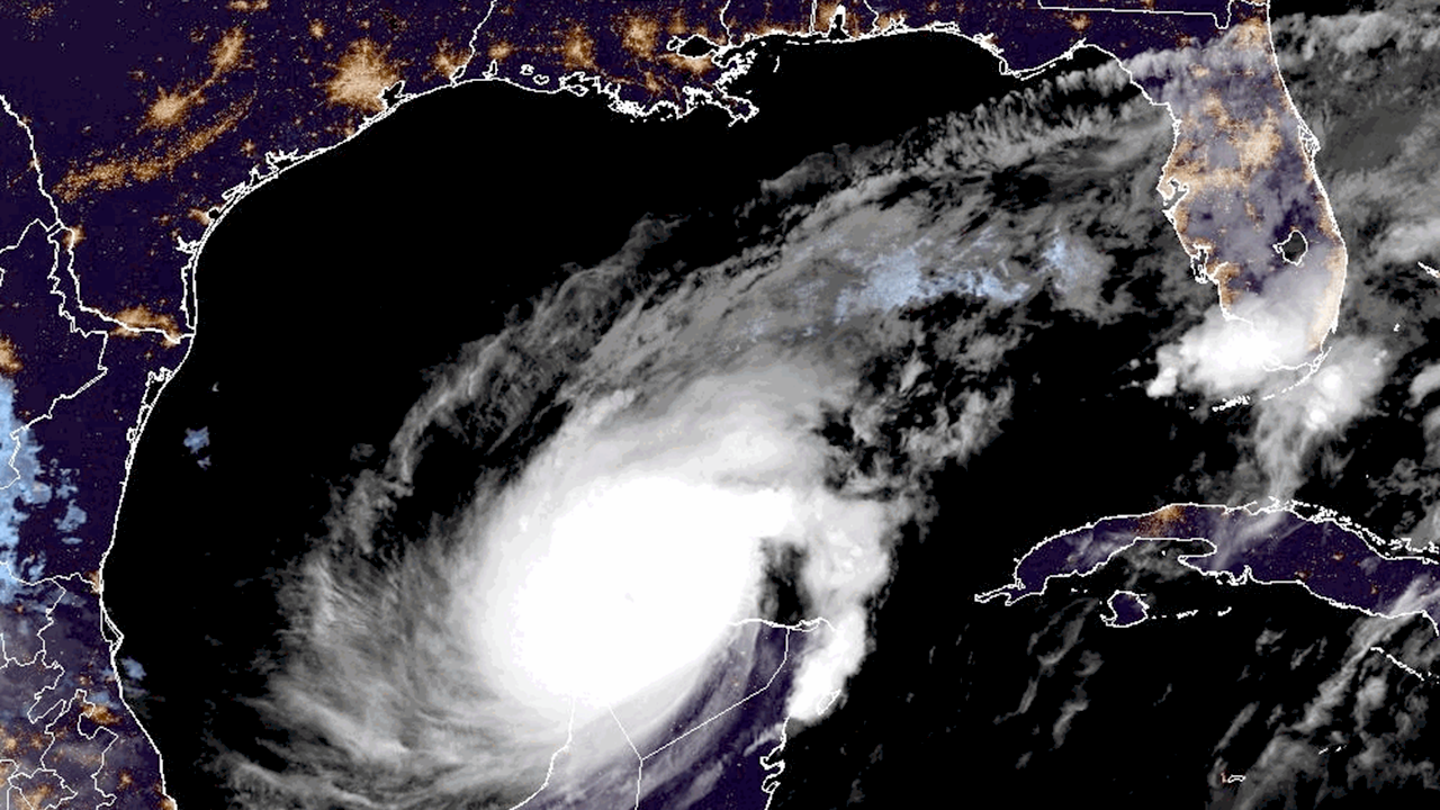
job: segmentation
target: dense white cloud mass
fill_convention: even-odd
[[[1273,387],[1278,376],[1310,361],[1303,320],[1298,318],[1286,320],[1255,299],[1240,303],[1233,315],[1226,315],[1217,307],[1208,311],[1202,324],[1184,334],[1176,343],[1163,346],[1157,350],[1158,375],[1147,387],[1147,393],[1154,397],[1171,396],[1182,386],[1220,399],[1249,394],[1268,384]]]
[[[641,221],[622,250],[539,298],[503,332],[466,347],[412,409],[385,458],[338,491],[329,534],[293,573],[286,590],[292,628],[259,710],[268,721],[293,732],[278,748],[295,766],[281,772],[235,754],[231,782],[256,794],[386,808],[467,806],[472,797],[542,807],[621,801],[665,787],[698,797],[698,756],[732,750],[752,759],[843,705],[848,682],[872,651],[873,608],[893,573],[900,536],[923,533],[935,506],[929,475],[965,461],[997,436],[1015,397],[1006,358],[1024,348],[1031,308],[1095,328],[1120,321],[1134,303],[1111,250],[1142,243],[1125,272],[1158,264],[1165,251],[1148,243],[1162,222],[1150,186],[1170,133],[1163,114],[1140,99],[1118,66],[1072,72],[883,145],[816,156],[760,187],[757,198],[717,224]],[[713,257],[699,266],[658,263],[660,252]],[[1166,279],[1167,302],[1194,294]]]
[[[1266,397],[1253,405],[1257,414],[1254,433],[1256,452],[1269,482],[1270,494],[1283,500],[1292,496],[1304,480],[1303,467],[1319,441],[1342,431],[1365,411],[1388,376],[1391,365],[1388,352],[1378,340],[1346,336],[1334,341],[1319,369],[1296,385]]]
[[[383,458],[337,491],[327,536],[290,573],[285,590],[290,624],[258,710],[284,737],[270,758],[232,754],[226,778],[258,806],[413,808],[620,806],[662,789],[674,808],[699,802],[728,775],[839,716],[877,653],[875,618],[913,537],[926,540],[932,516],[966,494],[931,491],[938,476],[965,465],[1040,403],[1080,396],[1035,371],[1046,329],[1123,346],[1118,362],[1090,366],[1084,395],[1127,410],[1110,425],[1066,424],[1072,434],[1111,432],[1122,449],[1130,418],[1163,422],[1185,459],[1143,498],[1171,492],[1222,502],[1291,495],[1312,481],[1317,459],[1398,400],[1411,402],[1405,417],[1440,447],[1432,393],[1440,388],[1440,358],[1411,356],[1422,338],[1392,328],[1413,313],[1373,292],[1387,278],[1383,257],[1424,253],[1420,213],[1356,245],[1346,319],[1320,363],[1310,351],[1306,312],[1287,310],[1287,300],[1314,298],[1295,276],[1278,278],[1276,296],[1241,298],[1229,320],[1214,307],[1215,287],[1195,283],[1154,188],[1173,138],[1169,118],[1130,87],[1121,67],[1072,71],[876,147],[834,149],[761,184],[750,203],[712,216],[638,222],[622,249],[536,299],[501,332],[465,347],[412,409]],[[1106,678],[1124,665],[1087,647],[1094,617],[1079,609],[1043,617],[1025,649],[1037,671],[986,724],[1022,723],[1068,755],[1107,708]],[[1364,652],[1394,636],[1375,629],[1258,760],[1244,801],[1281,793],[1318,760],[1320,737],[1352,693],[1357,725],[1370,729],[1399,693],[1398,674]],[[1033,450],[1034,477],[1014,481],[1004,506],[1046,510],[1049,482],[1160,463],[1141,454],[1080,457],[1060,442]],[[1440,499],[1426,500],[1428,467],[1396,468],[1391,485],[1419,503],[1410,525],[1440,525]],[[1251,737],[1270,707],[1248,696],[1216,734],[1222,756]],[[1348,203],[1384,195],[1389,184],[1350,173],[1327,185]],[[1076,340],[1045,374],[1073,382],[1092,345]],[[1371,728],[1375,753],[1355,766],[1379,774],[1393,738]],[[1419,178],[1432,178],[1421,139],[1398,146]],[[1181,579],[1171,558],[1135,562],[1153,580]],[[1223,435],[1224,452],[1190,451],[1200,430]],[[1354,42],[1412,35],[1374,22]],[[1242,407],[1184,410],[1198,395],[1208,401],[1247,398]],[[1405,662],[1433,661],[1434,647],[1397,647]],[[1004,536],[935,541],[1022,545],[1035,539]],[[1046,684],[1073,679],[1057,700]]]
[[[762,616],[764,544],[790,546],[804,559],[799,585],[813,611],[827,620],[831,632],[816,633],[797,674],[791,714],[800,719],[816,718],[823,698],[834,696],[865,655],[865,601],[890,572],[886,538],[906,514],[879,501],[840,497],[823,487],[825,450],[813,434],[822,392],[808,384],[806,370],[780,365],[697,381],[656,417],[628,420],[624,411],[578,414],[474,529],[474,561],[459,565],[457,578],[471,583],[458,622],[473,629],[488,679],[552,721],[579,713],[588,720],[645,692],[645,702],[664,709],[694,690],[717,646],[734,642],[738,623]],[[632,722],[627,732],[638,745],[651,739],[666,718],[663,714]],[[625,398],[610,397],[599,406],[612,409]]]

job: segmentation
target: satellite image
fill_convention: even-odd
[[[764,809],[1077,802],[1120,808],[1433,807],[1440,798],[1440,736],[1427,722],[1440,675],[1440,8],[1420,1],[1136,0],[931,2],[701,0],[420,2],[288,0],[128,3],[8,0],[0,15],[0,441],[7,464],[0,513],[0,764],[8,810],[134,808],[263,810]]]

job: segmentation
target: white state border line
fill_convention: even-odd
[[[1097,7],[1066,5],[1048,5],[1042,0],[1038,0],[1038,9],[1090,13],[1123,14],[1138,14],[1154,16],[1177,16],[1210,17],[1217,29],[1223,30],[1229,27],[1232,17],[1231,6],[1233,2],[1243,2],[1246,0],[1229,0],[1225,2],[1225,11],[1226,21],[1222,24],[1217,13],[1209,11],[1197,11],[1104,7]]]
[[[773,36],[808,41],[807,45],[842,45],[909,33],[932,32],[959,37],[982,47],[1000,62],[1000,75],[1026,80],[1073,56],[1082,46],[1098,49],[1117,62],[1122,60],[1112,52],[1081,38],[1057,56],[1037,66],[1014,70],[993,41],[993,32],[966,33],[955,21],[933,21],[920,26],[911,26],[902,11],[882,28],[878,22],[882,15],[865,0],[852,4],[837,1],[832,19],[848,17],[851,4],[866,9],[876,21],[870,30],[838,40],[829,39],[830,29],[819,29],[819,0],[810,0],[809,30],[743,34],[738,42],[725,17],[732,0],[727,0],[716,13],[715,22],[724,30],[727,41],[709,55],[722,74],[709,82],[709,87],[686,86],[680,89],[685,105],[666,99],[648,104],[620,99],[621,84],[582,69],[554,75],[537,73],[532,64],[521,64],[517,78],[500,75],[498,61],[490,58],[480,74],[471,76],[470,68],[482,62],[477,45],[479,35],[493,14],[499,0],[493,0],[482,20],[472,31],[468,43],[472,60],[450,77],[450,83],[427,91],[474,81],[498,81],[527,91],[551,94],[567,91],[581,98],[591,92],[607,99],[609,109],[641,120],[667,111],[679,118],[705,105],[718,107],[730,116],[732,125],[750,120],[759,110],[746,98],[730,95],[727,88],[752,68],[754,53],[746,50],[747,45]],[[1218,32],[1229,29],[1232,19],[1231,3],[1251,0],[1229,0],[1225,4],[1225,22],[1214,12],[1048,6],[1042,3],[1020,11],[1048,10],[1099,13],[1147,14],[1153,16],[1208,16]]]
[[[25,712],[26,720],[36,726],[59,708],[54,719],[44,723],[39,733],[51,735],[51,742],[37,759],[39,766],[28,772],[18,770],[19,763],[12,758],[0,756],[0,762],[11,762],[17,766],[17,772],[5,780],[7,803],[10,790],[18,790],[24,802],[24,791],[9,781],[19,777],[32,777],[38,773],[52,774],[68,790],[73,790],[59,773],[43,764],[56,741],[51,731],[79,704],[83,704],[102,705],[90,698],[90,689],[77,687],[69,698],[58,698],[37,714],[45,698],[66,674],[65,666],[51,658],[47,641],[43,636],[44,631],[55,625],[54,611],[68,594],[84,598],[84,591],[91,590],[91,584],[79,573],[49,576],[30,581],[16,577],[8,562],[0,562],[10,580],[24,587],[53,586],[61,592],[45,610],[45,623],[35,630],[35,637],[41,642],[34,655],[23,661],[9,654],[4,634],[0,632],[0,672],[11,666],[24,667],[38,666],[45,670],[57,670],[55,677],[32,694],[32,702]],[[114,803],[119,794],[107,792],[100,787],[98,777],[105,768],[105,756],[121,738],[119,734],[97,723],[94,733],[87,736],[79,725],[81,718],[77,717],[77,734],[92,742],[100,731],[107,733],[111,739],[100,751],[100,762],[95,771],[89,773],[96,791],[105,800],[94,807],[107,807]],[[119,644],[110,644],[113,669],[113,656]],[[102,628],[107,617],[102,610]]]
[[[125,698],[124,681],[119,677],[118,652],[123,641],[123,634],[110,617],[105,605],[103,580],[97,595],[103,637],[107,625],[115,634],[115,640],[109,641],[108,659],[111,670],[116,673],[116,698],[125,709],[156,757],[156,767],[162,795],[173,802],[166,785],[164,755],[154,738]],[[54,245],[63,229],[68,236],[71,232],[63,222],[57,205],[52,195],[46,190],[44,180],[45,166],[38,154],[33,130],[15,110],[4,94],[0,92],[0,108],[25,132],[31,154],[38,190],[49,206],[54,222],[47,223],[37,220],[27,224],[26,229],[37,222],[46,228],[49,241]],[[110,536],[105,549],[101,554],[99,566],[102,571],[110,553],[114,547],[120,507],[123,503],[136,447],[148,417],[147,406],[142,406],[135,425],[127,431],[127,439],[130,445],[120,483],[121,489],[115,514],[111,518]],[[45,413],[9,434],[15,446],[6,464],[19,475],[13,463],[20,448],[21,436],[29,427],[42,419],[53,418],[54,408],[60,401],[72,399],[79,396],[108,372],[104,359],[111,335],[102,331],[103,341],[96,363],[98,374],[83,384],[75,392],[58,394]],[[105,321],[129,328],[96,309],[85,305],[80,294],[80,280],[74,268],[74,255],[72,251],[56,251],[56,258],[47,277],[59,285],[60,255],[65,254],[64,262],[74,294],[73,306]],[[95,334],[79,328],[72,313],[66,311],[65,306],[71,299],[53,285],[50,292],[60,296],[59,313],[69,321],[71,329],[85,337]],[[147,373],[147,391],[157,375],[161,378],[161,389],[156,391],[156,399],[173,374],[172,370],[162,367],[159,371]],[[121,737],[111,731],[114,738],[102,753],[101,767],[105,766],[103,753],[107,753]],[[176,365],[176,371],[188,356],[193,341],[186,345],[185,354]],[[100,791],[108,799],[102,806],[113,804],[118,794],[110,794]],[[182,292],[182,312],[189,297],[188,284]],[[157,329],[143,328],[134,331],[164,332]],[[193,336],[193,332],[182,335],[182,339]],[[11,481],[0,488],[5,489],[15,482]],[[182,269],[182,286],[186,280]],[[79,571],[72,576],[83,576]],[[193,256],[186,268],[194,261]]]
[[[181,270],[182,297],[181,308],[190,330],[182,334],[182,338],[191,338],[198,332],[199,318],[196,270],[199,257],[216,227],[240,200],[293,167],[348,143],[365,130],[387,117],[406,102],[435,92],[466,83],[496,79],[532,92],[557,92],[563,88],[581,96],[587,89],[581,83],[588,83],[602,95],[609,96],[615,105],[620,105],[618,94],[610,92],[599,77],[578,73],[561,79],[553,89],[529,86],[498,76],[496,63],[492,60],[484,73],[472,76],[470,68],[480,62],[476,41],[494,12],[499,0],[491,0],[483,18],[472,30],[468,42],[470,61],[447,78],[447,82],[420,93],[403,93],[403,82],[388,88],[387,93],[399,86],[400,93],[394,104],[386,103],[382,111],[368,118],[362,118],[355,133],[339,142],[304,154],[266,153],[263,164],[268,170],[262,173],[260,165],[252,166],[247,180],[221,193],[224,204],[216,206],[219,210],[199,239],[193,241],[177,240],[176,248],[189,255]],[[990,34],[966,34],[961,32],[957,24],[937,22],[918,27],[907,26],[903,18],[882,29],[869,31],[833,43],[846,44],[886,36],[929,31],[959,36],[983,47],[997,59],[1001,75],[1029,79],[1059,62],[1070,59],[1081,47],[1090,47],[1101,51],[1121,66],[1131,77],[1131,84],[1138,86],[1121,59],[1109,50],[1094,45],[1081,38],[1063,53],[1035,67],[1018,70],[1011,68],[1002,51],[992,43]],[[715,83],[719,97],[712,91],[699,88],[685,88],[685,96],[688,103],[684,109],[669,101],[657,103],[647,109],[632,103],[617,111],[644,118],[667,109],[681,116],[707,103],[724,108],[719,102],[727,99],[726,87],[751,67],[749,60],[738,59]],[[155,402],[189,356],[193,341],[186,345],[185,353],[172,369],[164,367],[148,373],[144,400],[135,424],[126,434],[132,445],[125,461],[125,473],[121,480],[120,504],[124,501],[136,447],[151,414]],[[1084,6],[1048,6],[1041,0],[1038,7],[1044,9],[1093,13],[1115,13],[1198,16],[1210,16],[1219,30],[1230,27],[1230,6],[1227,2],[1227,21],[1222,25],[1216,15],[1210,12],[1191,12],[1175,10],[1099,8]],[[35,163],[41,193],[49,203],[55,220],[46,226],[53,236],[61,229],[69,229],[61,222],[58,207],[43,185],[43,166],[36,155],[33,133],[13,109],[6,98],[0,94],[0,106],[26,131]],[[84,304],[79,295],[80,286],[72,252],[65,261],[76,295],[75,305],[105,321],[120,324],[112,318]],[[107,333],[97,366],[100,373],[75,392],[57,397],[43,418],[52,418],[54,403],[77,396],[101,378],[107,370],[102,364],[109,337]],[[131,710],[132,717],[157,755],[162,789],[165,783],[163,755],[148,731]],[[111,647],[110,655],[112,670],[116,667],[116,656],[124,635],[116,627],[117,640]],[[824,37],[829,31],[812,30],[804,33],[786,35],[803,39]],[[817,29],[818,0],[812,0],[810,12],[811,28]],[[115,527],[113,523],[110,542],[101,558],[102,568],[115,542]],[[747,114],[738,115],[732,112],[732,124],[753,117],[756,111],[752,106]],[[716,59],[746,43],[728,45],[716,51]],[[724,10],[730,6],[728,1],[722,8],[718,22],[730,34],[724,19]],[[837,3],[836,13],[849,13],[846,3]],[[858,5],[866,8],[878,18],[879,14],[863,0]],[[108,622],[108,612],[104,607],[102,589],[101,600],[101,614]],[[116,690],[124,704],[123,683],[119,683]],[[1317,185],[1328,206],[1328,196],[1317,180]],[[1420,264],[1430,274],[1440,277],[1435,269]],[[277,165],[280,160],[294,161],[284,168]],[[11,435],[19,449],[19,430]],[[154,328],[143,328],[136,331],[164,332]],[[733,710],[752,695],[719,714]],[[1178,125],[1172,113],[1172,121],[1176,128],[1175,134],[1178,141]],[[61,313],[74,322],[73,316],[66,313],[61,305]],[[1308,129],[1301,119],[1302,136]],[[705,722],[710,723],[721,715],[717,714]],[[1318,367],[1318,362],[1310,364],[1312,371]],[[52,266],[52,274],[58,272],[58,266]],[[551,758],[551,768],[553,772],[554,758],[558,753]],[[1289,101],[1289,91],[1287,86],[1284,90]],[[829,40],[822,40],[819,44],[828,44]],[[682,739],[683,735],[666,746]],[[787,635],[787,661],[789,652]],[[549,774],[544,784],[549,783]],[[776,750],[783,748],[783,742]],[[787,626],[790,630],[799,629]]]
[[[646,754],[641,754],[624,725],[608,704],[605,708],[639,761],[636,778],[636,810],[640,805],[645,762],[769,690],[791,659],[791,640],[793,632],[811,633],[823,626],[835,632],[834,627],[826,618],[802,619],[795,624],[786,624],[760,618],[742,619],[731,623],[732,628],[750,624],[762,624],[772,629],[786,630],[784,655],[764,684]],[[551,754],[545,780],[535,791],[508,810],[518,810],[537,798],[549,787],[553,775],[556,760],[571,747],[574,741],[575,699],[572,695],[570,718],[568,722],[566,742]],[[784,747],[782,743],[765,756],[773,755]],[[773,771],[773,766],[767,765],[762,757],[762,767]],[[766,807],[773,798],[773,791],[769,791]],[[789,722],[788,715],[782,724]]]
[[[760,618],[750,618],[735,622],[733,626],[755,623],[762,624],[772,629],[782,629],[786,631],[784,656],[764,685],[649,753],[642,758],[642,779],[644,761],[653,757],[769,690],[786,666],[790,663],[792,633],[810,633],[823,626],[836,633],[835,628],[827,619],[821,617],[813,619],[804,619],[793,625],[776,622]],[[783,743],[761,759],[761,766],[767,770],[774,769],[764,760],[783,748]],[[762,780],[761,791],[767,795],[765,808],[768,808],[773,798],[773,790],[765,791],[765,780]],[[637,798],[635,810],[639,810],[641,784],[637,781]],[[780,725],[787,725],[790,719],[788,713]]]
[[[1313,159],[1322,146],[1299,111],[1280,70],[1272,37],[1267,60],[1280,82],[1285,101],[1294,112],[1298,127],[1297,137],[1303,164],[1311,171],[1320,199],[1321,212],[1330,211],[1332,220],[1334,210]],[[1261,400],[1269,400],[1286,393],[1303,384],[1319,371],[1332,347],[1322,347],[1314,358],[1292,365],[1272,362],[1277,358],[1265,358],[1264,367],[1267,373],[1306,370],[1295,382],[1279,390],[1262,395]],[[1181,121],[1170,102],[1156,101],[1139,81],[1125,61],[1109,50],[1092,45],[1116,62],[1145,100],[1154,107],[1164,108],[1171,120],[1173,140],[1170,155],[1179,147]],[[1164,199],[1161,210],[1184,251],[1184,235],[1175,227],[1174,209],[1190,192],[1190,187],[1171,183],[1171,193],[1166,194],[1162,172],[1161,182],[1157,183],[1156,190]],[[1271,31],[1268,2],[1255,2],[1251,0],[1230,0],[1227,4],[1227,23],[1218,30],[1229,31],[1233,22],[1233,14],[1229,10],[1234,3],[1245,3],[1254,7],[1264,7],[1267,34]],[[1256,325],[1248,319],[1236,315],[1223,305],[1220,312],[1226,321]],[[1249,403],[1251,398],[1242,395],[1224,400],[1221,409]],[[1185,251],[1193,263],[1209,259],[1208,251],[1198,248],[1195,254]],[[1338,306],[1325,336],[1333,336],[1338,328],[1339,311]],[[1348,246],[1336,225],[1336,243],[1347,252],[1347,275],[1348,279]],[[1202,273],[1197,273],[1197,282],[1216,285],[1219,294],[1219,285]]]

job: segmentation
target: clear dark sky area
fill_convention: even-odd
[[[198,267],[199,330],[190,358],[157,406],[137,454],[105,579],[107,608],[126,636],[122,653],[145,666],[144,694],[132,700],[165,757],[170,790],[183,808],[223,807],[204,764],[212,758],[211,733],[264,762],[250,741],[265,734],[239,700],[264,684],[253,662],[280,628],[272,572],[292,563],[322,526],[332,485],[365,463],[365,445],[382,449],[427,385],[425,374],[468,342],[499,330],[508,311],[565,275],[567,264],[592,265],[621,248],[633,225],[648,214],[723,219],[760,188],[814,152],[892,139],[932,117],[968,108],[1015,87],[981,48],[951,36],[915,35],[841,47],[767,45],[746,84],[761,113],[734,128],[718,110],[680,120],[636,122],[607,112],[598,100],[530,94],[499,84],[468,85],[416,100],[338,150],[287,172],[227,213]],[[1013,425],[969,466],[936,477],[942,512],[923,542],[909,537],[896,580],[883,592],[875,626],[876,650],[851,685],[847,704],[822,726],[793,740],[776,807],[909,806],[921,794],[947,806],[1002,792],[1017,806],[1094,797],[1116,807],[1199,807],[1210,795],[1193,773],[1245,701],[1211,703],[1216,686],[1242,679],[1259,635],[1283,618],[1286,650],[1304,648],[1348,625],[1346,618],[1299,593],[1221,593],[1207,582],[1179,581],[1156,603],[1157,612],[1200,611],[1184,624],[1156,619],[1126,630],[1102,628],[1095,605],[1129,568],[1102,575],[1091,587],[1006,610],[973,606],[969,594],[1003,584],[1017,555],[1041,538],[1104,513],[1153,509],[1154,484],[1184,473],[1198,450],[1226,432],[1223,416],[1178,438],[1164,419],[1134,417],[1114,407],[1111,373],[1148,342],[1148,335],[1118,334],[1112,347],[1072,324],[1039,332],[1016,360],[1072,399],[1024,398],[1023,377]],[[1106,708],[1077,719],[1067,743],[1052,753],[1053,726],[994,720],[1021,707],[1032,679],[1040,684],[1029,698],[1059,706],[1078,699]],[[1037,655],[1075,645],[1078,633],[1094,658],[1064,658],[1064,673],[1037,671]],[[1253,694],[1301,710],[1307,694],[1285,698],[1286,679],[1259,675]],[[186,431],[204,427],[212,443],[197,456],[184,446]],[[1318,681],[1345,648],[1305,663]],[[698,263],[707,257],[658,252],[659,260]],[[1216,614],[1229,606],[1238,618],[1219,624]],[[960,501],[992,509],[945,508]]]
[[[385,446],[411,404],[426,388],[425,370],[452,358],[462,344],[500,329],[506,312],[566,274],[565,264],[591,265],[621,248],[632,226],[646,214],[721,217],[808,155],[844,143],[860,145],[886,140],[947,111],[967,109],[1015,85],[997,76],[994,60],[975,45],[952,37],[918,35],[841,47],[768,46],[748,83],[762,114],[734,128],[720,111],[702,111],[682,120],[636,122],[608,112],[597,99],[536,95],[498,84],[472,84],[415,100],[344,147],[296,168],[251,195],[228,214],[204,250],[197,276],[201,324],[190,358],[161,399],[141,442],[105,575],[107,606],[127,637],[121,654],[141,661],[147,673],[137,707],[165,757],[171,792],[183,806],[213,806],[213,778],[196,767],[209,756],[205,729],[242,727],[248,717],[234,697],[254,693],[262,682],[251,661],[279,627],[270,572],[291,562],[328,509],[329,485],[354,470],[357,445]],[[185,431],[208,427],[211,444],[197,455],[184,446]]]

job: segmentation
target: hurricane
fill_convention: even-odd
[[[1153,297],[1154,265],[1177,250],[1163,235],[1153,179],[1170,143],[1169,121],[1113,65],[1076,67],[872,147],[836,147],[760,184],[753,198],[725,216],[650,216],[635,224],[622,248],[516,308],[501,331],[457,349],[368,468],[335,485],[324,533],[278,577],[287,628],[267,658],[267,688],[246,701],[272,732],[261,749],[221,746],[220,773],[247,806],[394,808],[686,807],[742,792],[773,792],[785,775],[785,744],[846,706],[849,684],[875,650],[874,626],[906,543],[922,541],[947,494],[933,490],[932,474],[964,463],[1004,431],[1020,381],[1009,364],[1050,321],[1123,335],[1139,284]],[[1179,274],[1158,289],[1174,311],[1198,311],[1214,298]],[[1138,402],[1150,368],[1119,367]],[[1110,247],[1149,243],[1157,247],[1117,264]]]

